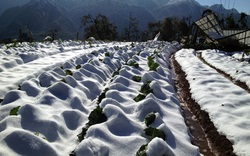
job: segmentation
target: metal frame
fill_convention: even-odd
[[[246,30],[223,30],[220,25],[214,13],[210,13],[199,19],[193,23],[191,31],[189,37],[191,37],[192,38],[188,41],[192,43],[196,42],[197,38],[197,37],[199,33],[204,35],[208,38],[208,42],[217,42],[228,38],[232,38],[238,40],[239,42],[244,44],[250,46],[250,29]]]

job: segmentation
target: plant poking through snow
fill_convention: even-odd
[[[140,82],[141,81],[141,77],[139,76],[134,76],[133,75],[132,80],[136,82]]]
[[[105,55],[106,57],[110,57],[110,53],[108,52],[106,52]]]
[[[150,56],[148,58],[148,66],[150,70],[156,71],[156,70],[159,65],[159,64],[154,61],[154,57]]]
[[[140,92],[146,95],[150,93],[153,93],[153,91],[150,87],[149,85],[151,82],[152,81],[147,81],[146,83],[142,85]]]
[[[110,89],[106,88],[104,90],[98,98],[97,102],[98,104],[101,103],[102,99],[104,99],[106,96],[106,92]]]
[[[19,107],[16,107],[10,110],[9,116],[10,115],[15,115],[16,116],[21,106],[17,106]]]
[[[73,73],[71,70],[68,69],[65,71],[66,75],[71,75],[72,77]]]
[[[142,85],[140,92],[140,93],[136,98],[135,96],[134,101],[138,102],[144,99],[145,99],[145,98],[149,93],[153,93],[153,91],[150,87],[149,84],[152,82],[148,81],[146,83]]]
[[[148,136],[150,141],[157,137],[162,139],[165,140],[166,136],[163,131],[160,130],[156,128],[152,127],[148,127],[148,126],[154,122],[156,117],[155,113],[152,112],[152,113],[147,114],[144,121],[145,121],[145,123],[147,127],[146,129],[144,129],[145,134]],[[137,150],[136,156],[147,156],[146,150],[148,145],[149,144],[145,144],[141,146],[138,151]]]
[[[139,68],[139,64],[134,61],[132,61],[127,65],[132,66],[136,68]]]
[[[136,156],[147,156],[146,151],[148,144],[144,144],[146,145],[142,145],[138,151],[137,150]]]
[[[156,137],[161,138],[164,140],[165,140],[165,136],[166,137],[163,131],[160,130],[156,128],[152,127],[147,127],[149,128],[144,129],[145,133],[149,138],[151,140],[152,140]]]
[[[80,69],[81,67],[81,65],[77,65],[76,68],[76,69]]]
[[[147,114],[144,121],[147,127],[154,122],[156,117],[155,113],[152,112],[152,113]]]
[[[89,121],[86,125],[86,127],[82,128],[82,132],[81,133],[77,135],[80,142],[84,139],[84,137],[86,134],[86,132],[90,126],[100,123],[107,121],[107,117],[106,116],[103,112],[102,110],[104,110],[101,107],[97,106],[97,108],[93,110],[90,114],[88,118]]]
[[[97,106],[97,108],[93,110],[90,114],[88,118],[89,119],[89,123],[88,121],[87,126],[89,127],[95,124],[101,123],[107,121],[107,117],[106,116],[102,111],[103,109],[99,106]]]
[[[144,99],[145,99],[146,96],[144,94],[140,94],[134,98],[134,101],[138,102]]]

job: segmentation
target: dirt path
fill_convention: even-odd
[[[189,83],[186,79],[185,73],[182,71],[181,67],[175,59],[174,54],[171,59],[173,64],[174,72],[176,77],[176,81],[178,89],[178,93],[181,101],[184,105],[184,115],[186,118],[186,122],[188,122],[190,118],[190,116],[194,116],[195,118],[199,123],[201,125],[203,132],[200,130],[199,129],[197,133],[197,129],[195,128],[200,126],[198,124],[194,129],[192,124],[188,124],[191,132],[194,137],[194,144],[195,144],[200,147],[200,151],[203,155],[208,156],[213,155],[230,156],[234,156],[232,144],[224,135],[220,135],[217,130],[213,123],[210,119],[208,113],[204,111],[200,108],[199,104],[194,101],[191,96]],[[185,110],[190,110],[191,114]],[[203,131],[206,135],[204,137]]]

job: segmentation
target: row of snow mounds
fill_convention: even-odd
[[[0,83],[1,88],[0,91],[0,99],[3,99],[4,95],[9,91],[13,89],[17,89],[20,84],[24,81],[28,79],[34,78],[45,71],[49,70],[63,63],[64,62],[70,61],[82,56],[82,55],[87,53],[91,53],[91,51],[96,50],[103,49],[104,47],[108,47],[112,46],[117,45],[121,46],[130,43],[120,43],[112,42],[103,44],[97,43],[99,44],[95,44],[90,47],[88,47],[83,43],[72,41],[72,44],[71,42],[67,44],[66,43],[68,42],[64,42],[60,44],[54,45],[54,43],[49,43],[55,46],[48,46],[54,48],[50,49],[46,50],[49,51],[55,49],[60,49],[60,47],[62,47],[68,50],[61,50],[62,52],[40,58],[24,64],[21,64],[10,69],[1,72]]]
[[[202,56],[205,60],[207,62],[218,69],[219,69],[224,72],[231,76],[234,79],[243,82],[250,88],[250,65],[249,63],[244,61],[242,62],[241,63],[238,59],[231,56],[227,53],[222,51],[214,50],[206,50],[202,51]]]
[[[180,155],[193,156],[199,155],[199,150],[197,146],[192,145],[189,133],[184,121],[181,111],[180,104],[173,86],[174,84],[168,56],[172,53],[176,51],[176,47],[168,43],[160,43],[156,42],[152,44],[144,44],[145,49],[139,49],[138,53],[131,58],[119,71],[119,74],[115,76],[113,80],[107,87],[105,97],[101,101],[99,105],[108,119],[104,122],[89,127],[84,138],[76,148],[72,155],[81,156],[108,155],[112,156],[123,155],[138,155],[159,156],[163,155],[180,156]],[[149,66],[149,57],[153,58],[154,63],[159,65],[152,71]]]
[[[186,73],[188,82],[190,83],[190,87],[193,99],[200,105],[202,110],[206,111],[209,115],[211,120],[220,133],[224,135],[232,142],[235,153],[240,156],[250,155],[250,151],[249,147],[250,143],[250,117],[249,113],[250,109],[250,94],[244,90],[239,87],[235,85],[230,81],[221,75],[215,70],[201,62],[196,56],[196,51],[189,49],[182,49],[175,54],[176,59],[181,66],[184,72]],[[220,65],[223,66],[223,62],[222,61]],[[218,63],[215,67],[219,67]],[[230,63],[228,66],[232,67]]]
[[[112,74],[118,70],[126,61],[137,52],[129,46],[117,47],[116,45],[111,47],[101,48],[100,50],[89,53],[76,58],[74,62],[70,61],[65,63],[58,67],[43,73],[37,78],[33,78],[22,83],[19,90],[13,90],[7,93],[0,106],[0,155],[20,155],[41,156],[69,155],[72,150],[78,145],[77,134],[80,133],[82,127],[87,121],[89,113],[96,107],[94,99],[98,97],[105,85],[107,85],[112,77]]]
[[[3,46],[0,47],[0,60],[1,58],[0,67],[0,72],[12,68],[21,64],[27,63],[37,59],[42,58],[46,56],[50,56],[58,53],[69,52],[67,51],[86,49],[84,48],[88,48],[91,46],[90,45],[85,42],[77,41],[59,41],[57,40],[51,43],[49,42],[43,42],[45,43],[39,42],[29,43],[25,42],[21,43],[17,43],[16,45],[11,44]],[[97,42],[99,43],[94,43],[92,46],[96,46],[100,44],[103,44],[103,42]]]

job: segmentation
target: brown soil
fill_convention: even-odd
[[[176,80],[178,84],[178,90],[180,99],[186,104],[188,108],[192,113],[198,121],[202,128],[210,144],[210,147],[214,155],[225,156],[235,156],[235,154],[233,151],[232,143],[223,135],[219,134],[216,128],[213,123],[210,119],[208,113],[202,110],[201,109],[198,103],[193,100],[191,96],[190,90],[190,86],[187,80],[186,79],[185,73],[182,71],[181,67],[175,59],[174,54],[172,57],[172,62],[174,67],[174,71],[176,76]],[[206,156],[210,155],[202,152],[203,150],[201,146],[200,149],[201,153],[205,155]]]

